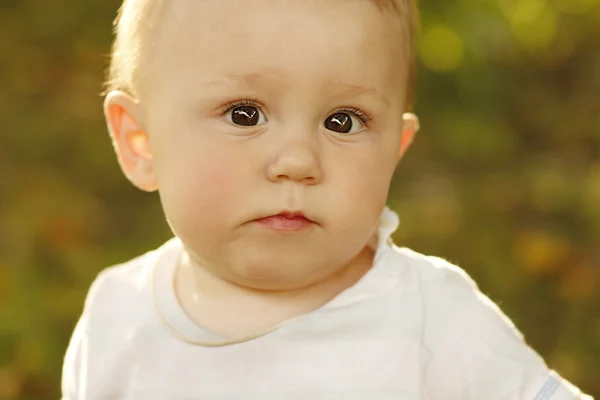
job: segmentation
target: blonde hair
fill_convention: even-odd
[[[114,23],[114,31],[115,37],[105,84],[105,94],[112,90],[121,90],[133,96],[138,96],[138,91],[136,87],[142,73],[140,66],[143,62],[144,54],[147,54],[164,16],[166,6],[171,0],[124,0]],[[414,38],[418,19],[417,0],[371,0],[381,9],[385,11],[391,11],[399,18],[406,37],[406,55],[409,71],[406,99],[407,111],[413,108],[415,75]]]

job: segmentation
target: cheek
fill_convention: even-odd
[[[366,156],[356,155],[346,162],[337,165],[333,167],[337,176],[335,180],[338,184],[339,195],[354,203],[359,201],[361,204],[370,203],[380,203],[385,200],[395,165],[393,158],[388,153],[375,151]],[[340,165],[345,165],[341,169]]]
[[[164,155],[157,166],[157,175],[161,196],[166,213],[172,225],[187,226],[191,229],[195,226],[222,226],[243,198],[244,184],[247,180],[243,175],[246,171],[240,163],[240,158],[231,152],[209,146],[187,145],[189,146],[178,146],[177,150]]]

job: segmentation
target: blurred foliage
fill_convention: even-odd
[[[440,255],[464,267],[515,322],[530,343],[552,367],[591,394],[600,397],[600,137],[600,0],[432,0],[422,2],[422,28],[419,39],[419,82],[417,109],[422,119],[422,133],[399,168],[390,193],[390,205],[400,213],[402,224],[394,240],[424,253]],[[119,170],[104,125],[99,93],[111,39],[111,25],[120,1],[32,0],[0,0],[0,399],[58,399],[60,370],[64,352],[90,283],[102,268],[131,258],[161,244],[170,234],[156,196],[140,193],[126,182]]]

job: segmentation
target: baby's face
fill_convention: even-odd
[[[236,283],[254,288],[275,289],[303,287],[333,273],[360,254],[377,228],[401,147],[406,68],[402,53],[402,38],[381,10],[368,0],[242,1],[222,0],[218,1],[177,1],[166,16],[141,98],[160,195],[169,223],[195,262]],[[300,211],[315,223],[301,230],[277,231],[255,221],[259,218],[279,213],[285,210]]]

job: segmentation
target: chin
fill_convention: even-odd
[[[250,260],[245,260],[245,262],[234,267],[235,275],[238,276],[245,286],[261,290],[286,290],[297,289],[308,286],[320,280],[321,276],[315,276],[314,270],[306,270],[305,268],[308,263],[298,263],[290,264],[289,261],[273,259],[268,257],[261,257],[261,259]]]

